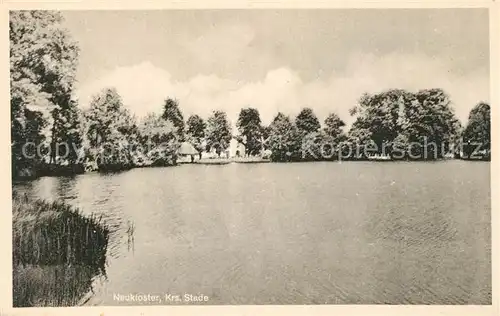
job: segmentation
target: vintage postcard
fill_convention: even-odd
[[[2,243],[7,264],[1,267],[6,290],[2,298],[1,315],[43,314],[122,315],[170,314],[259,315],[403,314],[494,315],[499,312],[494,277],[498,203],[492,200],[498,188],[495,177],[494,120],[498,98],[498,5],[494,1],[424,4],[306,2],[240,3],[115,3],[79,1],[52,3],[7,2],[3,3],[2,94],[11,104],[4,109],[3,216]]]

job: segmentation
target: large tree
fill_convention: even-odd
[[[329,160],[338,158],[338,155],[342,147],[341,146],[346,137],[342,129],[346,124],[335,114],[331,112],[325,120],[325,127],[319,131],[314,130],[317,128],[306,130],[301,133],[301,142],[302,160]]]
[[[139,125],[138,128],[141,152],[142,155],[138,155],[139,157],[148,159],[152,165],[171,165],[176,163],[176,152],[179,146],[176,134],[176,129],[171,121],[165,120],[160,116],[154,113],[148,113],[142,120]]]
[[[57,164],[63,164],[68,163],[72,165],[82,161],[83,157],[82,153],[83,145],[81,113],[77,105],[77,101],[73,100],[66,106],[57,107],[53,112],[54,119],[52,131],[51,154],[50,161]]]
[[[169,98],[164,101],[162,118],[165,120],[171,121],[176,129],[178,137],[181,142],[185,140],[184,128],[185,129],[184,117],[179,107],[178,101],[174,99]]]
[[[464,153],[465,158],[478,158],[480,157],[489,159],[491,154],[491,131],[490,104],[483,102],[479,102],[470,112],[465,130],[463,133]]]
[[[321,136],[323,148],[322,151],[330,151],[326,155],[336,159],[340,153],[343,142],[345,142],[347,138],[343,130],[346,124],[338,115],[334,113],[330,113],[327,117],[324,122],[324,126],[323,132]]]
[[[433,159],[442,157],[456,140],[460,126],[451,107],[451,102],[447,94],[441,89],[420,90],[416,93],[411,93],[404,90],[389,90],[374,95],[364,94],[360,99],[358,104],[351,113],[357,117],[349,133],[349,139],[358,143],[361,147],[374,144],[369,153],[386,154],[392,155],[396,145],[412,143],[411,148],[397,148],[397,156],[408,157],[415,159]]]
[[[256,155],[260,153],[262,149],[262,138],[263,134],[261,122],[260,115],[257,109],[253,108],[245,108],[240,111],[237,123],[236,125],[240,134],[236,137],[237,141],[245,146],[245,150],[247,155]]]
[[[89,154],[91,159],[95,159],[99,168],[103,170],[114,169],[125,169],[132,166],[132,148],[137,137],[137,127],[135,123],[135,119],[124,106],[121,98],[115,88],[106,88],[93,97],[89,108],[85,114],[87,124],[86,137],[91,148]]]
[[[272,152],[271,159],[274,161],[291,161],[300,159],[301,141],[301,137],[297,128],[289,117],[280,112],[273,120],[270,126],[269,146],[270,146]]]
[[[405,114],[407,121],[407,127],[405,131],[408,136],[410,142],[420,142],[423,151],[422,159],[429,159],[442,158],[451,148],[457,141],[460,136],[461,125],[454,112],[449,95],[441,89],[427,89],[418,91],[415,95],[419,102],[412,102],[410,108],[405,109]]]
[[[71,101],[71,97],[76,70],[78,55],[78,48],[76,42],[72,40],[68,32],[62,25],[63,19],[59,11],[11,11],[9,20],[10,54],[10,71],[12,158],[13,176],[26,168],[36,168],[43,160],[39,155],[32,156],[33,152],[23,153],[23,146],[28,142],[54,149],[55,142],[76,142],[76,147],[80,146],[78,137],[75,133],[78,128],[76,103]],[[49,160],[54,161],[54,153]],[[71,155],[71,162],[75,155]]]
[[[232,128],[230,123],[225,112],[221,111],[214,111],[212,115],[208,118],[206,132],[207,148],[210,149],[214,148],[220,157],[221,152],[229,148],[232,137]]]
[[[311,108],[303,108],[297,116],[295,122],[295,124],[299,132],[304,135],[311,133],[316,133],[321,129],[321,125],[317,117]]]
[[[188,119],[186,123],[186,133],[187,139],[196,149],[199,153],[201,159],[201,153],[204,151],[203,144],[205,138],[205,134],[206,124],[200,116],[195,114],[196,115],[191,115]]]
[[[334,113],[330,113],[326,119],[325,118],[324,126],[325,124],[324,130],[325,134],[335,139],[340,139],[343,135],[343,130],[342,128],[346,125],[344,121],[342,121],[338,115]]]
[[[402,90],[391,90],[372,95],[366,94],[362,95],[352,114],[357,115],[349,134],[351,140],[355,140],[360,146],[365,146],[372,142],[376,147],[376,153],[381,154],[384,146],[389,146],[390,144],[402,130],[400,115],[402,115],[401,109],[405,107],[405,102],[410,101],[415,98],[412,94]]]

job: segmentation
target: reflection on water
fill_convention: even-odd
[[[112,230],[107,255],[107,279],[93,281],[93,292],[88,294],[87,305],[104,305],[141,304],[113,301],[113,293],[156,293],[203,294],[209,296],[209,304],[491,304],[490,163],[448,161],[432,163],[375,163],[371,162],[277,164],[235,164],[220,166],[185,165],[176,167],[136,169],[115,175],[86,174],[70,178],[44,178],[14,187],[32,195],[52,199],[61,198],[89,213],[101,214]]]

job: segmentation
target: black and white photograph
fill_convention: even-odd
[[[101,10],[9,9],[8,14],[10,73],[10,193],[12,204],[12,308],[227,305],[492,305],[491,104],[491,8],[232,8]]]

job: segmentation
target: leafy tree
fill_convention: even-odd
[[[467,125],[463,133],[464,151],[464,156],[467,158],[475,158],[471,156],[477,148],[478,148],[486,159],[490,159],[491,151],[491,130],[490,105],[480,101],[470,112]]]
[[[141,147],[141,151],[144,157],[139,157],[142,159],[146,158],[150,161],[152,165],[162,165],[162,166],[175,164],[177,156],[176,152],[179,146],[179,142],[177,140],[176,129],[171,121],[164,120],[162,117],[154,113],[148,113],[138,126],[139,140]]]
[[[185,140],[184,128],[185,130],[184,118],[182,112],[180,111],[178,101],[170,98],[168,98],[165,102],[163,107],[163,111],[162,118],[165,120],[171,121],[176,129],[178,137],[181,142]]]
[[[374,153],[381,154],[383,150],[383,146],[392,142],[401,130],[401,126],[397,125],[400,112],[400,107],[404,105],[405,99],[414,97],[403,90],[390,90],[374,95],[364,94],[360,99],[357,106],[352,112],[358,116],[352,127],[352,131],[350,132],[351,140],[355,139],[363,149],[371,143],[375,145],[376,149]]]
[[[403,143],[411,143],[418,146],[412,146],[410,156],[415,159],[430,159],[441,158],[448,150],[451,144],[455,142],[460,126],[450,105],[451,103],[447,94],[441,89],[420,90],[416,93],[411,93],[404,90],[390,90],[374,95],[364,94],[360,99],[358,105],[350,112],[358,116],[349,133],[349,137],[351,141],[361,142],[361,147],[366,146],[373,142],[374,147],[369,153],[386,154],[392,155],[396,140],[399,145]]]
[[[335,139],[339,138],[342,136],[343,132],[342,128],[346,125],[344,121],[342,121],[338,115],[334,113],[332,113],[328,115],[328,116],[325,120],[325,125],[324,132],[329,136],[334,138]]]
[[[207,147],[208,149],[214,148],[220,157],[221,152],[226,150],[230,146],[230,142],[232,138],[232,129],[228,119],[226,113],[222,111],[214,111],[212,115],[208,119],[206,131]]]
[[[298,129],[289,117],[279,112],[270,125],[270,131],[269,144],[272,152],[271,159],[274,161],[291,161],[300,159],[301,139]]]
[[[240,111],[238,120],[236,125],[240,134],[236,137],[237,141],[245,146],[246,154],[251,155],[256,155],[260,153],[262,149],[263,136],[260,115],[257,109],[253,108],[245,108]]]
[[[81,161],[82,156],[80,152],[82,148],[83,142],[81,130],[81,114],[76,101],[72,100],[68,106],[62,106],[53,110],[54,121],[52,130],[51,157],[51,162],[54,162],[58,164],[63,164],[67,163],[73,165]],[[55,160],[59,157],[58,161]]]
[[[341,148],[342,142],[346,141],[346,136],[344,133],[343,128],[346,124],[336,113],[332,113],[327,116],[324,123],[325,127],[321,136],[321,141],[323,144],[323,149],[320,148],[321,151],[326,151],[321,155],[328,157],[337,158]]]
[[[451,107],[451,101],[448,95],[441,89],[429,89],[423,90],[416,93],[417,102],[412,102],[411,107],[405,111],[408,122],[407,132],[410,142],[420,142],[422,150],[427,151],[421,158],[428,159],[442,158],[450,149],[459,137],[461,127],[460,123]]]
[[[86,136],[91,147],[90,152],[91,159],[95,159],[100,170],[121,169],[126,169],[132,167],[132,148],[137,137],[137,127],[135,123],[135,118],[131,116],[128,110],[124,108],[121,97],[114,88],[106,88],[98,94],[93,97],[89,108],[85,115],[87,122]]]
[[[42,145],[48,148],[53,148],[56,141],[72,141],[75,137],[72,129],[75,124],[67,122],[75,119],[76,104],[70,100],[75,78],[78,48],[75,42],[71,39],[67,30],[62,27],[63,17],[58,11],[11,11],[9,20],[10,56],[11,127],[12,166],[14,176],[24,169],[37,169],[43,162],[39,155],[33,155],[33,148],[25,156],[22,152],[23,145],[32,141],[36,146]],[[64,130],[67,126],[71,131]],[[52,162],[55,157],[51,154]]]
[[[188,119],[186,124],[187,126],[186,135],[187,133],[187,138],[193,145],[199,153],[201,160],[201,154],[204,150],[203,143],[205,136],[206,123],[204,121],[200,116],[196,115],[191,115]]]
[[[348,133],[347,138],[345,145],[342,150],[343,157],[354,159],[367,159],[366,154],[365,148],[373,142],[372,138],[372,134],[369,128],[362,118],[358,118],[353,124],[351,128]]]
[[[311,108],[305,108],[301,110],[301,111],[298,115],[295,121],[295,124],[299,132],[304,135],[306,134],[318,132],[321,128],[321,127],[320,123],[318,119]]]

